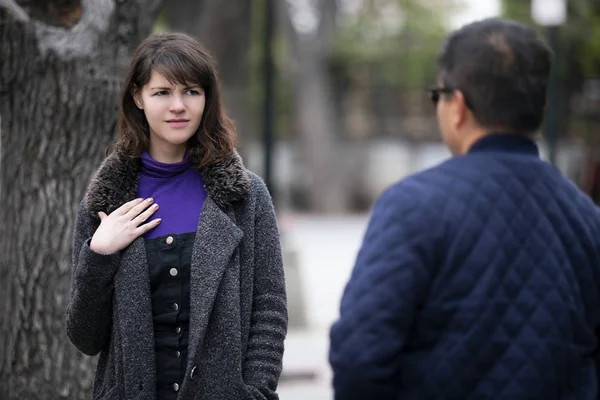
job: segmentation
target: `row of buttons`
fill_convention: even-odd
[[[178,275],[178,270],[175,268],[171,268],[169,272],[171,276],[175,277],[176,276]],[[174,242],[174,238],[172,236],[168,236],[166,239],[166,244],[170,245]],[[177,383],[173,383],[172,387],[174,392],[178,392],[181,386]],[[173,303],[173,309],[178,312],[179,307],[178,303]],[[182,355],[180,351],[176,351],[175,354],[176,358],[178,358]],[[181,331],[181,327],[177,327],[175,331],[177,332],[175,333],[180,333]],[[193,378],[193,373],[195,369],[195,367],[192,371],[192,376]]]
[[[177,383],[173,383],[172,387],[174,392],[178,392],[180,388],[180,385]],[[196,366],[194,366],[191,371],[190,374],[190,378],[193,379],[194,379],[196,370]]]
[[[170,275],[174,277],[178,275],[178,270],[175,268],[171,268],[170,271]],[[172,244],[174,240],[172,236],[168,236],[170,237],[167,237],[166,242],[168,244]],[[178,311],[179,307],[180,306],[176,303],[173,303],[173,309],[174,311]],[[179,333],[181,328],[178,327],[177,329],[177,333]],[[178,384],[173,384],[176,385]]]

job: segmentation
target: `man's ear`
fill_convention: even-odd
[[[454,99],[453,105],[454,109],[454,123],[455,127],[461,126],[465,121],[467,117],[467,113],[470,113],[469,109],[466,104],[465,98],[463,94],[460,90],[457,90],[453,93]]]

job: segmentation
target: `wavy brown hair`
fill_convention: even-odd
[[[148,37],[139,45],[134,54],[123,85],[119,126],[119,138],[113,149],[122,153],[127,157],[136,158],[149,147],[149,126],[144,114],[135,104],[134,97],[150,79],[152,71],[156,71],[167,79],[170,83],[191,86],[199,85],[203,88],[206,100],[203,116],[196,134],[190,138],[187,144],[190,161],[198,167],[210,166],[231,155],[234,151],[236,134],[234,123],[227,117],[221,101],[221,94],[216,64],[213,58],[199,42],[187,35],[179,33],[157,33]]]

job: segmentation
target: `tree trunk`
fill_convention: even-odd
[[[0,1],[0,222],[0,399],[90,399],[95,360],[80,353],[71,345],[65,333],[63,323],[70,282],[71,250],[74,216],[90,177],[103,158],[107,147],[114,137],[120,88],[124,68],[133,49],[149,33],[162,1],[158,0],[116,1],[111,0],[55,1],[23,1],[23,8],[11,0]]]
[[[249,115],[249,104],[247,92],[249,77],[249,54],[251,30],[252,0],[180,0],[166,3],[167,18],[169,29],[186,33],[198,39],[214,56],[218,62],[224,103],[229,116],[233,119],[240,134],[239,138],[242,143],[245,135],[251,135],[252,125]]]
[[[335,21],[337,9],[335,0],[318,0],[319,25],[315,32],[301,33],[295,30],[288,10],[283,10],[281,15],[285,34],[290,46],[293,62],[292,81],[296,113],[295,118],[298,129],[305,168],[309,175],[309,206],[313,211],[324,212],[342,212],[348,210],[348,198],[345,194],[340,165],[336,156],[336,115],[332,81],[329,68],[329,57],[335,29]]]

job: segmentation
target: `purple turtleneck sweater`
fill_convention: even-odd
[[[157,161],[144,151],[141,155],[141,168],[137,196],[143,198],[152,197],[159,207],[150,220],[161,218],[161,222],[157,227],[146,233],[145,237],[149,239],[171,234],[177,234],[191,232],[196,232],[201,209],[206,198],[206,193],[203,180],[199,172],[192,165],[186,156],[182,162],[168,164]]]

